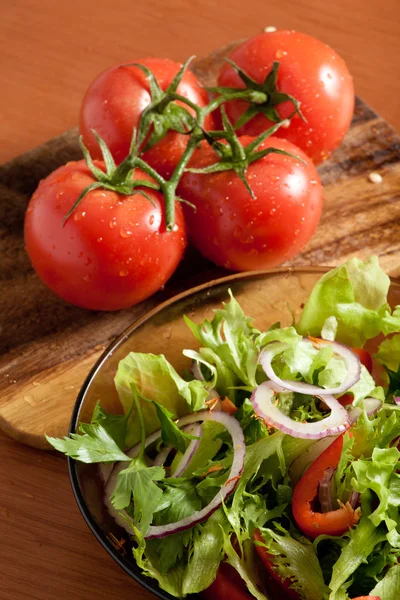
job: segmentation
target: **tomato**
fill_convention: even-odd
[[[143,71],[138,67],[119,64],[108,69],[99,75],[89,87],[83,100],[80,113],[80,129],[84,142],[93,158],[102,158],[99,146],[92,132],[93,128],[104,139],[117,163],[121,162],[128,154],[134,128],[138,128],[141,115],[151,102],[148,79]],[[142,158],[152,166],[164,177],[170,177],[187,144],[188,136],[174,131],[168,131],[164,138],[143,154]],[[168,59],[147,58],[130,62],[143,64],[153,73],[161,89],[165,91],[182,65]],[[208,104],[208,94],[191,71],[186,71],[177,89],[178,93],[201,107]],[[208,116],[204,125],[205,129],[213,128],[213,116]],[[188,109],[190,113],[194,114],[192,109]]]
[[[283,580],[274,569],[274,557],[267,551],[266,547],[255,545],[256,550],[264,565],[270,577],[278,584],[281,591],[285,593],[284,600],[300,600],[299,594],[291,588],[291,583],[290,579]],[[264,542],[261,532],[258,530],[254,530],[254,539],[259,542]]]
[[[307,35],[293,31],[277,31],[269,33],[263,33],[249,39],[235,49],[230,55],[230,59],[234,62],[247,74],[258,83],[262,83],[272,68],[274,61],[278,61],[280,65],[278,70],[277,87],[280,92],[291,95],[299,101],[301,110],[306,122],[296,114],[287,129],[281,128],[275,135],[286,139],[298,146],[317,164],[326,159],[342,140],[350,125],[354,108],[354,90],[352,78],[345,63],[336,52],[320,41]],[[255,136],[271,126],[271,122],[263,114],[259,113],[239,129],[239,133]],[[229,64],[225,63],[221,69],[218,81],[219,86],[243,88],[244,84],[240,77]],[[225,107],[233,124],[249,106],[242,101],[232,101]],[[294,109],[292,101],[286,101],[276,106],[278,114],[282,119],[290,117]]]
[[[340,460],[343,446],[343,435],[339,435],[332,443],[311,465],[295,486],[292,499],[292,508],[293,516],[300,530],[306,535],[314,539],[322,534],[333,535],[340,536],[358,522],[359,515],[348,503],[335,510],[330,511],[323,513],[315,512],[312,508],[312,504],[317,494],[319,482],[323,477],[326,469],[331,468],[336,468]]]
[[[176,206],[176,225],[173,232],[165,231],[163,195],[147,188],[146,192],[153,202],[138,194],[126,196],[100,188],[88,193],[63,227],[63,218],[85,188],[96,181],[83,160],[62,166],[41,182],[27,208],[25,220],[25,238],[26,248],[36,273],[45,284],[64,300],[85,308],[100,310],[114,310],[128,307],[146,298],[162,287],[174,271],[182,257],[186,243],[185,225],[180,205]],[[145,174],[136,171],[135,178],[146,179]],[[96,162],[97,166],[104,169],[103,163]]]
[[[185,172],[178,187],[178,194],[196,206],[196,211],[185,204],[184,210],[190,238],[202,254],[217,264],[233,270],[241,271],[267,268],[276,266],[295,256],[310,239],[318,223],[322,207],[322,187],[315,167],[302,151],[285,140],[269,137],[258,149],[272,147],[292,153],[304,160],[305,164],[291,157],[272,153],[250,164],[247,169],[247,180],[255,195],[254,200],[235,171],[224,171],[210,174]],[[202,168],[217,162],[218,158],[212,147],[204,143],[194,154],[189,164],[190,168]],[[244,147],[254,139],[243,135],[239,140]]]
[[[376,596],[361,596],[353,599],[354,600],[381,600],[380,597]]]
[[[208,588],[201,593],[201,597],[207,600],[249,600],[254,597],[249,593],[245,584],[235,569],[227,563],[223,562],[220,565],[216,578],[209,588]]]

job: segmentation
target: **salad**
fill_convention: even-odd
[[[394,600],[400,599],[400,305],[392,310],[386,300],[390,282],[374,256],[364,262],[354,258],[323,275],[312,291],[297,322],[286,328],[275,322],[267,331],[259,331],[232,295],[210,320],[197,324],[184,317],[194,337],[194,348],[182,351],[192,361],[190,370],[179,375],[163,355],[131,353],[120,362],[114,381],[124,412],[119,415],[107,413],[98,402],[90,423],[81,423],[77,433],[63,439],[47,438],[56,449],[85,463],[98,463],[104,486],[104,501],[113,518],[130,536],[133,556],[144,575],[156,579],[160,587],[179,599],[195,593],[206,599],[257,600],[345,600],[359,598]]]

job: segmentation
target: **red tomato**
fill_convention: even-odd
[[[360,596],[362,597],[357,597],[352,600],[381,600],[380,597],[376,596]]]
[[[326,159],[340,143],[348,129],[352,118],[354,106],[354,91],[352,78],[345,63],[335,51],[318,40],[306,35],[292,31],[278,31],[270,33],[263,33],[247,40],[231,53],[230,58],[252,78],[259,83],[263,82],[266,76],[271,70],[274,61],[281,63],[278,72],[277,87],[279,91],[295,97],[300,103],[300,108],[307,122],[303,121],[298,115],[294,116],[288,129],[281,128],[275,135],[286,139],[300,147],[317,164]],[[271,126],[271,122],[263,115],[259,113],[239,130],[240,134],[255,136]],[[221,69],[218,81],[219,86],[243,88],[244,84],[239,76],[229,64],[225,63]],[[248,106],[244,101],[231,101],[225,108],[232,122],[236,121]],[[277,111],[281,118],[288,118],[293,112],[293,102],[287,101],[277,106]]]
[[[217,264],[233,270],[242,271],[274,267],[294,257],[310,239],[318,223],[322,207],[322,187],[315,167],[302,151],[285,140],[269,137],[258,149],[274,147],[294,154],[306,162],[302,163],[291,157],[273,153],[250,164],[247,170],[247,179],[255,195],[253,199],[238,176],[232,171],[204,174],[186,172],[183,176],[178,189],[179,194],[196,206],[196,211],[185,204],[184,209],[189,233],[192,241],[202,254]],[[213,149],[206,143],[195,153],[189,167],[202,168],[216,162],[218,158]],[[244,136],[239,139],[244,147],[254,139]]]
[[[340,435],[311,465],[295,486],[292,501],[292,506],[293,516],[300,530],[306,535],[314,539],[322,534],[337,536],[341,535],[358,522],[359,516],[357,512],[351,507],[349,503],[335,510],[323,513],[314,512],[312,508],[312,504],[317,494],[319,482],[323,477],[326,469],[330,468],[336,468],[339,462],[341,456],[343,445],[343,435]]]
[[[63,218],[84,189],[95,181],[84,160],[62,166],[41,182],[33,196],[27,209],[25,220],[25,238],[26,248],[36,273],[45,284],[64,300],[83,307],[98,310],[115,310],[128,307],[146,298],[162,287],[174,271],[182,257],[186,243],[185,224],[180,206],[176,205],[176,228],[170,233],[165,230],[163,197],[160,193],[145,189],[154,204],[139,194],[124,196],[101,188],[88,193],[63,228],[62,223]],[[134,176],[142,179],[147,177],[137,171]],[[103,163],[97,162],[97,166],[103,169]]]
[[[277,573],[274,568],[274,557],[267,551],[266,547],[255,545],[256,550],[264,565],[269,575],[279,586],[282,594],[283,591],[285,600],[300,600],[299,594],[291,588],[291,583],[290,579],[283,580]],[[254,539],[259,542],[264,542],[261,532],[258,530],[254,530]]]
[[[249,600],[254,597],[249,593],[245,584],[235,569],[227,563],[221,562],[216,578],[209,588],[208,588],[201,593],[201,597],[207,600]]]
[[[127,65],[116,65],[101,73],[90,86],[83,100],[80,115],[80,132],[93,158],[102,158],[99,146],[91,130],[93,129],[104,139],[117,163],[119,163],[128,155],[133,129],[138,127],[142,113],[150,103],[149,83],[144,72],[140,68]],[[189,137],[170,130],[163,139],[143,154],[142,158],[157,170],[163,177],[170,177],[186,146]],[[146,66],[154,75],[161,89],[165,91],[182,65],[168,59],[147,58],[133,61]],[[201,107],[208,103],[207,93],[192,72],[186,71],[176,92]],[[208,116],[204,125],[207,130],[213,128],[213,117]],[[194,114],[190,108],[189,113]]]

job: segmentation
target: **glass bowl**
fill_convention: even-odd
[[[163,353],[179,373],[189,366],[189,360],[181,354],[184,348],[197,348],[197,343],[181,317],[186,314],[197,323],[212,317],[213,310],[221,306],[221,302],[227,300],[229,288],[243,308],[246,315],[253,317],[257,329],[265,329],[278,320],[284,327],[292,323],[292,310],[297,318],[314,285],[327,268],[317,267],[304,269],[280,269],[231,275],[205,284],[178,295],[152,310],[132,324],[108,347],[89,373],[80,391],[73,412],[69,433],[74,433],[80,421],[89,423],[95,405],[98,399],[107,411],[119,413],[121,409],[114,385],[114,377],[119,361],[132,351]],[[109,515],[103,503],[103,485],[99,477],[96,465],[80,463],[69,458],[69,469],[72,486],[79,508],[90,529],[101,544],[120,566],[142,586],[163,600],[172,600],[172,596],[159,588],[156,581],[142,575],[133,558],[128,537],[125,531],[119,527]],[[389,297],[390,305],[400,304],[400,283],[392,281]],[[134,582],[132,592],[140,589]],[[126,541],[122,546],[116,542],[122,539]],[[200,596],[192,595],[194,600]]]

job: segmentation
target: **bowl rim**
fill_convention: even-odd
[[[285,267],[236,273],[221,277],[190,288],[171,297],[154,307],[136,319],[111,342],[94,364],[87,375],[79,391],[73,409],[68,434],[75,433],[78,423],[78,416],[89,386],[98,371],[109,356],[138,328],[144,324],[154,316],[170,306],[184,299],[215,287],[240,280],[244,281],[276,275],[317,274],[321,275],[336,267],[326,266],[301,266],[299,267]],[[173,596],[159,587],[155,580],[133,572],[131,562],[124,558],[105,535],[90,513],[82,494],[76,469],[76,461],[67,456],[70,481],[75,500],[86,523],[99,543],[125,572],[144,588],[163,600],[175,600]],[[400,285],[400,278],[390,277],[391,284]]]

